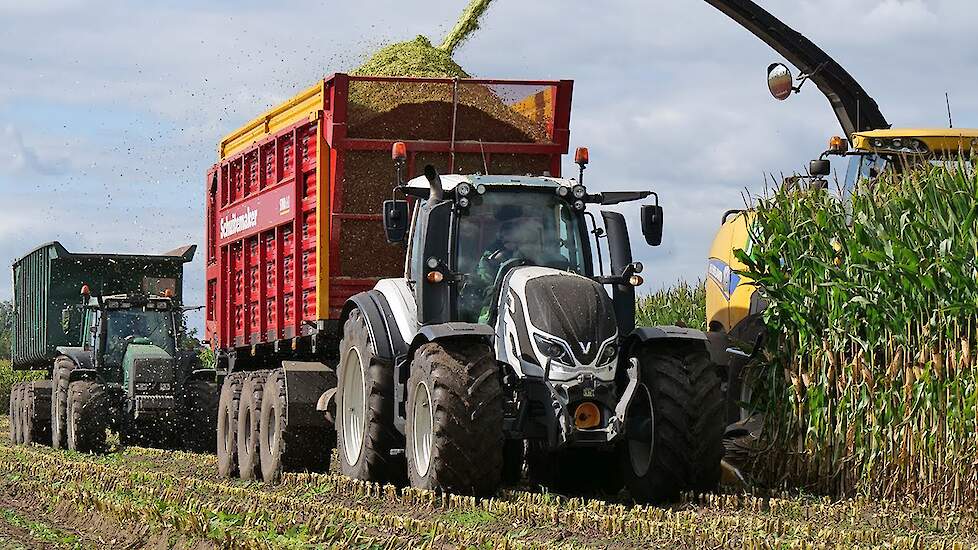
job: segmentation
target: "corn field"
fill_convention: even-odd
[[[825,190],[777,191],[757,201],[752,250],[739,253],[749,268],[743,273],[756,281],[771,303],[764,315],[771,337],[754,406],[767,412],[766,441],[780,451],[766,454],[767,481],[836,494],[913,499],[923,502],[974,506],[978,501],[978,374],[974,349],[978,338],[978,182],[969,166],[954,164],[917,169],[900,175],[885,174],[842,201]]]
[[[636,300],[636,325],[641,326],[674,325],[684,326],[701,330],[706,330],[706,321],[705,286],[701,279],[694,284],[679,280],[675,285],[641,297]]]

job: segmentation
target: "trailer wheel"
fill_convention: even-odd
[[[218,473],[221,478],[230,478],[238,475],[237,441],[237,430],[239,403],[241,392],[241,387],[246,373],[234,373],[227,376],[222,385],[218,408],[217,427],[217,441]]]
[[[188,381],[184,386],[182,409],[182,416],[183,445],[185,449],[194,452],[209,453],[214,452],[217,446],[217,425],[221,387],[217,383],[203,380]]]
[[[344,325],[343,336],[340,345],[340,358],[336,399],[337,444],[341,472],[345,475],[357,479],[376,482],[401,482],[404,478],[404,465],[398,458],[391,456],[391,450],[402,448],[403,439],[394,426],[394,376],[391,368],[378,360],[373,352],[368,328],[359,309],[353,309]]]
[[[55,360],[53,368],[51,407],[52,441],[52,446],[56,449],[63,449],[67,447],[67,414],[69,375],[76,365],[66,357],[60,357]]]
[[[437,342],[425,344],[419,348],[412,365],[408,386],[406,433],[407,442],[405,452],[411,485],[423,489],[483,495],[493,494],[500,484],[503,471],[503,396],[498,368],[491,348],[481,341],[464,340],[441,343]]]
[[[254,371],[243,381],[239,402],[237,422],[237,448],[239,472],[240,479],[251,480],[261,479],[259,443],[260,437],[260,418],[263,393],[263,384],[270,371]]]
[[[22,439],[25,444],[37,443],[42,444],[47,444],[50,436],[50,424],[45,416],[43,408],[38,406],[42,398],[38,390],[46,389],[40,383],[26,382],[23,386],[23,399],[21,408],[22,420]]]
[[[281,369],[276,369],[269,375],[264,384],[259,431],[260,460],[263,480],[272,483],[279,482],[284,471],[328,472],[331,454],[335,435],[326,426],[324,418],[323,427],[307,426],[289,426],[287,416],[286,373]]]
[[[679,348],[667,350],[651,346],[642,346],[635,355],[641,369],[641,381],[627,413],[626,437],[622,447],[626,485],[634,499],[659,502],[676,500],[682,491],[712,488],[719,479],[722,448],[723,408],[719,393],[719,382],[706,353]],[[715,458],[716,478],[710,477],[711,466],[706,462]],[[708,426],[710,422],[716,423],[720,430]],[[719,454],[710,452],[714,446],[719,448]],[[708,404],[699,399],[713,399]]]
[[[14,445],[21,443],[21,383],[15,383],[11,388],[10,392],[9,411],[10,431],[9,429],[10,442]]]
[[[107,423],[105,418],[107,406],[104,389],[101,384],[88,380],[79,380],[71,383],[69,387],[67,435],[67,445],[70,450],[81,452],[102,452],[105,448]]]

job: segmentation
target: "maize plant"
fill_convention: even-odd
[[[753,279],[771,303],[763,315],[770,332],[762,374],[765,391],[754,396],[754,406],[767,412],[766,437],[778,452],[767,453],[761,471],[773,483],[785,482],[837,494],[861,492],[875,497],[912,497],[929,503],[978,504],[978,375],[973,353],[978,337],[978,181],[965,160],[883,174],[842,200],[823,189],[778,191],[756,200],[757,220],[750,232],[754,243],[750,254],[738,252],[747,267],[743,274]]]

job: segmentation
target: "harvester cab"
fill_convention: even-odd
[[[611,492],[622,483],[619,461],[627,465],[624,480],[636,498],[666,500],[685,490],[711,488],[719,481],[722,425],[719,380],[709,360],[704,333],[681,327],[635,327],[635,286],[642,284],[642,264],[633,262],[625,219],[619,212],[602,211],[603,229],[585,207],[656,198],[641,209],[643,235],[650,246],[661,243],[663,212],[653,191],[592,193],[580,180],[525,176],[441,175],[429,165],[423,175],[397,186],[415,205],[408,230],[408,201],[394,200],[385,203],[385,228],[390,241],[407,241],[405,277],[381,280],[373,290],[352,297],[345,310],[336,407],[339,454],[344,474],[377,481],[372,465],[404,453],[409,480],[415,487],[492,494],[503,477],[519,477],[525,460],[531,479],[569,487],[595,485]],[[611,273],[603,274],[600,240],[608,241]],[[393,147],[396,166],[403,160],[403,145]],[[577,151],[582,174],[587,161],[586,149]]]

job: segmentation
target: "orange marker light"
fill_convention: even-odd
[[[165,289],[163,293],[163,296],[169,298],[173,297],[173,290],[168,288],[169,289]]]
[[[407,150],[405,142],[395,142],[392,147],[392,160],[396,162],[401,161],[405,161],[407,158]]]
[[[88,285],[87,284],[83,284],[81,288],[81,290],[80,294],[85,296],[90,295],[90,289]]]
[[[597,406],[591,402],[584,402],[577,406],[574,416],[575,426],[579,429],[591,429],[599,426],[601,422],[601,413]]]
[[[584,147],[577,147],[575,154],[575,164],[588,164],[589,160],[589,153],[588,148]]]
[[[829,142],[829,150],[836,152],[845,152],[847,148],[846,145],[846,141],[842,137],[838,136],[833,136]]]
[[[443,282],[444,276],[441,272],[437,271],[431,271],[427,273],[426,278],[429,283],[438,283]]]

